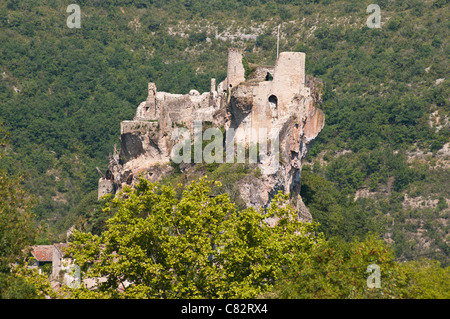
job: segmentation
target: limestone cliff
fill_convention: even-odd
[[[248,206],[259,207],[266,207],[275,193],[280,190],[291,194],[292,201],[297,207],[302,220],[310,220],[311,216],[300,198],[300,181],[302,160],[306,155],[311,143],[324,127],[324,113],[315,106],[321,101],[321,80],[305,76],[305,54],[300,52],[284,52],[280,54],[274,67],[255,67],[253,73],[246,77],[242,53],[235,49],[230,49],[228,53],[227,78],[216,86],[216,81],[212,78],[210,91],[202,94],[194,90],[185,95],[158,92],[154,82],[148,85],[148,98],[138,106],[135,119],[121,123],[121,147],[111,155],[109,169],[99,182],[99,198],[107,192],[120,190],[124,184],[133,185],[140,175],[153,181],[160,180],[164,175],[172,173],[173,169],[170,165],[172,151],[178,140],[172,138],[176,128],[186,128],[191,134],[195,133],[194,122],[199,121],[225,130],[226,134],[234,132],[232,143],[251,145],[261,143],[261,136],[265,137],[270,145],[258,153],[256,164],[263,173],[258,177],[254,174],[247,176],[237,184],[242,199]],[[230,140],[225,140],[224,144],[229,144]]]

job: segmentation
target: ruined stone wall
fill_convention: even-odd
[[[213,121],[214,113],[223,105],[221,100],[224,97],[216,91],[216,86],[215,79],[211,79],[211,90],[202,94],[195,90],[191,90],[188,94],[174,94],[163,92],[157,92],[156,87],[153,83],[149,83],[149,94],[147,100],[141,103],[138,107],[133,121],[126,121],[122,122],[121,129],[122,134],[137,132],[153,131],[157,128],[166,133],[171,131],[175,126],[189,127],[195,120],[206,121]]]
[[[161,106],[161,115],[160,120],[161,126],[164,131],[169,131],[175,127],[191,127],[193,122],[197,120],[200,121],[213,121],[213,115],[219,102],[216,102],[215,93],[206,92],[200,95],[197,91],[192,91],[187,95],[182,95],[180,96],[165,94],[164,101]]]
[[[213,122],[220,114],[224,115],[224,95],[217,92],[215,80],[211,79],[211,90],[202,94],[195,90],[191,90],[188,94],[174,94],[163,92],[158,92],[154,83],[149,83],[147,100],[141,103],[137,108],[135,118],[131,121],[122,121],[121,126],[121,145],[118,160],[110,162],[109,170],[113,177],[113,182],[102,178],[99,182],[99,198],[115,189],[121,189],[125,184],[132,185],[137,179],[139,175],[146,172],[145,176],[151,179],[161,175],[151,168],[160,167],[160,171],[172,170],[169,164],[171,151],[177,140],[172,140],[172,135],[176,127],[184,127],[192,130],[194,121]],[[225,120],[223,116],[217,123]]]
[[[275,67],[274,76],[274,82],[283,85],[287,85],[295,91],[299,91],[300,86],[304,86],[305,82],[305,53],[301,52],[282,52],[279,56],[276,63]]]
[[[136,111],[136,116],[135,114],[134,120],[157,120],[159,117],[159,110],[156,105],[156,95],[157,91],[156,86],[154,83],[149,83],[148,86],[148,95],[146,101],[141,103],[138,107]]]
[[[114,186],[113,181],[104,178],[100,178],[98,184],[98,199],[100,200],[103,196],[114,192]]]
[[[254,71],[250,75],[248,80],[253,81],[251,80],[259,81],[263,81],[270,80],[267,78],[269,78],[268,74],[273,78],[275,68],[274,67],[264,66],[257,66]]]
[[[271,81],[265,86],[266,92],[260,94],[266,94],[260,97],[267,100],[272,95],[276,97],[278,102],[277,104],[278,114],[279,118],[289,115],[293,99],[296,95],[300,95],[305,83],[305,54],[300,52],[282,52],[279,56],[276,63],[274,72],[273,81]]]
[[[167,121],[166,125],[163,125],[164,128],[168,127],[173,128],[172,123],[181,123],[187,121],[192,117],[193,109],[193,105],[190,100],[189,95],[179,95],[165,94],[164,103],[162,108],[161,119],[163,121]]]
[[[231,108],[235,115],[235,126],[239,123],[247,123],[247,128],[255,128],[253,129],[266,128],[269,130],[273,127],[279,125],[278,121],[285,121],[286,117],[299,113],[310,101],[310,89],[305,87],[305,54],[300,52],[284,52],[279,55],[274,69],[265,68],[261,68],[257,77],[261,81],[255,82],[256,78],[240,85],[232,91],[230,102],[234,103]],[[264,74],[267,74],[270,70],[274,80],[267,81],[265,77],[261,80]],[[239,105],[246,105],[240,109],[247,111],[239,113]],[[250,116],[244,121],[243,117]]]
[[[141,132],[143,133],[151,131],[156,131],[158,128],[158,122],[156,121],[151,121],[153,122],[142,120],[136,120],[132,121],[122,121],[121,124],[121,135],[129,133],[137,132]]]

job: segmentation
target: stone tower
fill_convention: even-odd
[[[148,94],[145,106],[146,117],[152,118],[152,119],[157,117],[156,110],[156,93],[157,91],[155,83],[150,82],[149,84],[148,82]]]
[[[155,83],[150,82],[149,84],[148,82],[148,95],[146,101],[141,103],[138,108],[136,112],[135,120],[157,120],[159,116],[159,111],[157,107],[156,102],[157,89]]]
[[[113,181],[103,177],[99,179],[98,184],[98,200],[100,200],[103,196],[114,192],[114,185]]]
[[[230,48],[228,51],[228,55],[227,78],[227,89],[231,90],[234,87],[245,81],[245,69],[242,62],[243,58],[242,52],[238,49],[234,48]]]

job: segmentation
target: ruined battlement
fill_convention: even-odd
[[[158,129],[158,121],[156,120],[134,120],[132,121],[122,121],[121,124],[121,135],[129,133],[134,133],[139,132],[144,133]]]
[[[247,123],[252,122],[259,126],[271,127],[270,123],[279,118],[291,115],[300,111],[299,101],[310,96],[311,92],[309,88],[305,87],[305,54],[301,52],[282,52],[279,56],[274,67],[258,66],[248,80],[246,80],[242,53],[239,49],[229,48],[228,53],[227,78],[216,86],[216,79],[211,79],[210,91],[200,94],[197,90],[192,90],[187,94],[172,94],[164,92],[158,92],[155,83],[148,83],[148,98],[138,106],[134,120],[136,125],[126,121],[122,126],[126,132],[131,132],[135,126],[137,131],[141,131],[146,126],[143,121],[158,122],[158,126],[150,124],[149,129],[157,127],[165,132],[178,125],[186,126],[192,124],[194,120],[214,121],[214,115],[218,110],[231,102],[232,91],[241,85],[252,86],[251,90],[247,90],[245,96],[245,102],[251,109],[251,119],[247,119]]]
[[[290,116],[294,115],[300,118],[306,114],[306,109],[311,101],[311,89],[305,86],[306,81],[305,70],[305,53],[299,52],[282,52],[279,56],[274,67],[256,67],[254,72],[249,77],[249,79],[236,84],[238,81],[234,76],[231,82],[227,77],[227,83],[232,83],[233,86],[229,102],[234,121],[233,120],[230,127],[240,127],[243,129],[253,129],[278,127]],[[232,51],[232,57],[228,62],[233,64],[229,68],[240,70],[242,65],[242,55],[238,59],[236,51]],[[239,81],[243,80],[239,76]]]
[[[187,94],[174,94],[163,92],[158,92],[155,83],[149,83],[149,93],[146,101],[142,102],[138,107],[133,121],[141,123],[147,121],[154,122],[158,122],[159,126],[162,130],[170,129],[176,125],[186,125],[193,122],[195,119],[207,121],[212,121],[212,114],[220,107],[221,97],[216,90],[215,79],[211,79],[211,91],[200,94],[197,90],[192,90]],[[128,129],[134,126],[127,122],[124,126]]]

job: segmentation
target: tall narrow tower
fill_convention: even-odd
[[[245,81],[245,69],[242,62],[243,56],[242,52],[239,49],[231,48],[228,51],[228,56],[227,79],[227,84],[229,91],[232,88]]]

